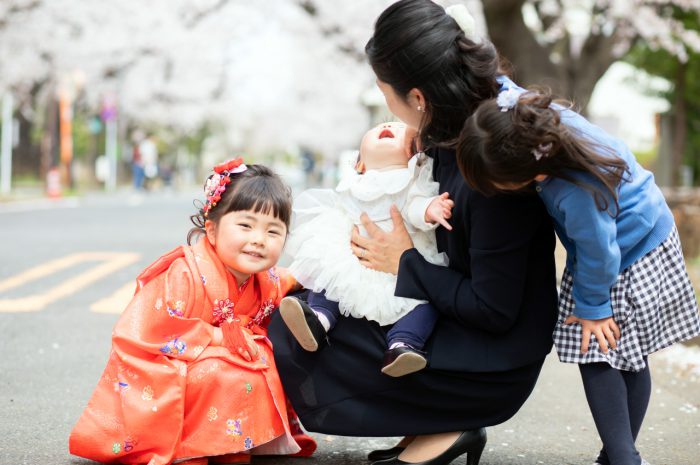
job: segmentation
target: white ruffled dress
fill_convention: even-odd
[[[335,189],[312,189],[305,191],[295,199],[291,233],[284,251],[293,259],[288,269],[303,286],[316,292],[325,291],[326,298],[338,302],[342,314],[376,321],[381,325],[393,324],[423,301],[394,296],[396,275],[365,268],[352,251],[350,242],[353,226],[358,226],[362,234],[367,235],[360,221],[361,212],[366,212],[371,220],[381,228],[388,231],[393,228],[389,207],[395,203],[401,212],[415,247],[431,263],[447,265],[446,257],[437,251],[434,233],[435,226],[424,222],[425,210],[432,199],[438,195],[438,184],[432,180],[432,159],[420,153],[410,159],[407,167],[383,171],[369,170],[363,174],[351,173],[342,180]]]

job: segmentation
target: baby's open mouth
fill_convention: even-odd
[[[394,134],[389,129],[385,129],[381,131],[378,137],[378,139],[389,138],[394,138]]]

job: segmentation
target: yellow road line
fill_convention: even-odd
[[[72,294],[114,272],[135,262],[140,258],[140,254],[132,253],[100,252],[85,252],[71,255],[40,265],[7,280],[0,282],[0,291],[14,288],[82,262],[99,260],[104,262],[85,271],[63,282],[41,294],[32,295],[27,297],[12,299],[0,299],[0,312],[28,312],[41,310],[51,303],[68,295]]]
[[[99,313],[113,313],[118,314],[122,312],[129,303],[134,295],[136,283],[132,281],[123,286],[109,296],[94,302],[90,307],[91,311]]]
[[[60,258],[43,264],[0,282],[0,292],[6,291],[57,272],[61,270],[75,265],[76,264],[88,260],[103,259],[104,253],[94,259],[95,253],[77,253],[75,254]]]

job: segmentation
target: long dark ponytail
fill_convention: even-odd
[[[572,107],[570,103],[562,101],[553,102],[550,90],[532,88],[519,97],[513,108],[503,111],[495,99],[485,100],[465,123],[458,142],[457,160],[461,173],[472,188],[486,195],[491,195],[508,189],[504,187],[528,183],[541,174],[565,179],[591,192],[599,209],[605,211],[615,204],[615,210],[609,213],[616,215],[619,208],[617,189],[629,172],[626,162],[614,154],[611,148],[597,143],[561,121],[561,110]],[[582,172],[591,176],[581,176]]]

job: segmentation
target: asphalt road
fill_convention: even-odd
[[[133,281],[140,270],[164,252],[184,242],[193,208],[191,201],[196,192],[138,195],[125,191],[114,195],[94,194],[78,199],[0,203],[0,432],[0,465],[31,464],[41,465],[94,463],[68,455],[67,437],[97,382],[109,353],[111,329],[118,316],[125,294],[133,290]],[[591,465],[600,445],[584,397],[576,366],[561,364],[551,355],[532,396],[515,418],[488,431],[489,439],[481,465]],[[700,465],[700,365],[696,347],[684,347],[650,357],[656,387],[638,445],[646,459],[656,465]],[[256,458],[256,464],[331,465],[364,464],[366,452],[374,448],[392,445],[394,438],[343,438],[314,433],[320,448],[312,459]]]

